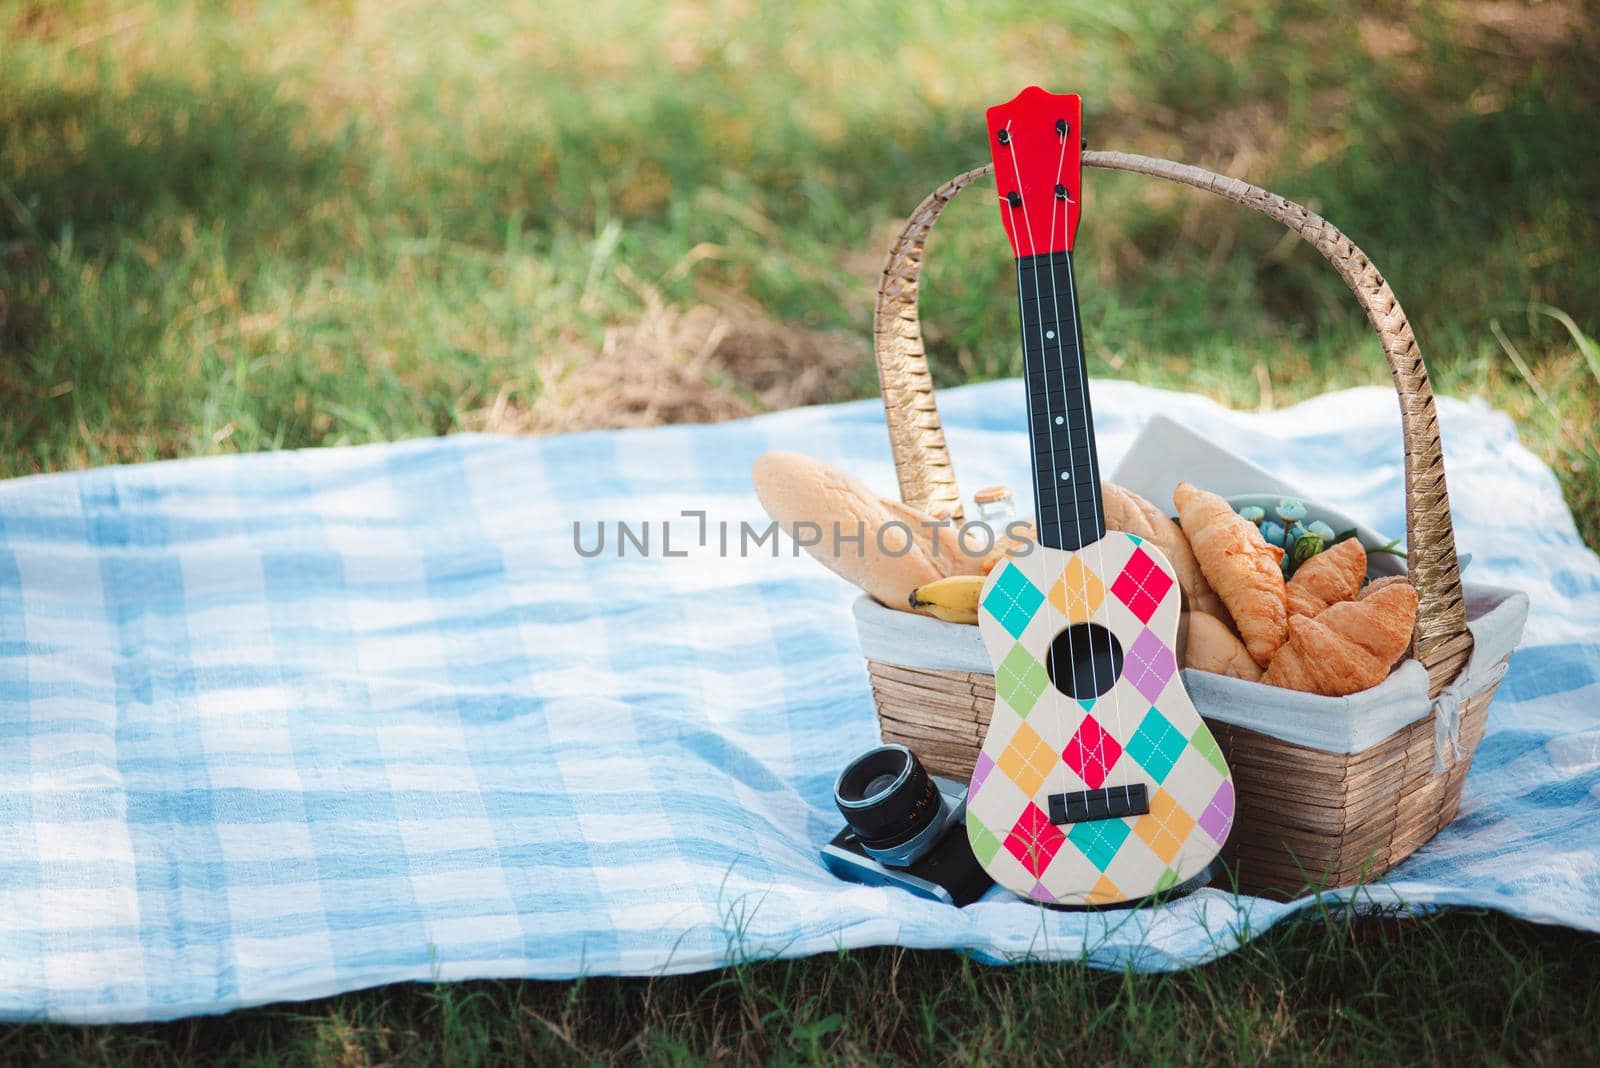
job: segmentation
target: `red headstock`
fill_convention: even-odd
[[[1078,224],[1081,195],[1081,98],[1076,94],[1051,94],[1036,86],[1025,89],[1009,102],[987,109],[987,123],[999,194],[1002,218],[1016,257],[1071,250]]]

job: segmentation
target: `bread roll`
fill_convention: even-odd
[[[994,544],[980,562],[980,572],[986,574],[1008,556],[1021,553],[1029,543],[1037,542],[1036,526],[1030,522],[1020,524],[1015,526],[1010,523],[994,531]]]
[[[1262,672],[1237,636],[1220,619],[1202,612],[1184,613],[1187,621],[1187,642],[1184,647],[1183,666],[1213,673],[1251,681],[1260,681]]]
[[[887,607],[910,611],[909,598],[912,589],[944,576],[931,551],[931,533],[913,520],[921,513],[891,508],[859,480],[814,459],[796,453],[773,451],[757,459],[751,474],[758,498],[769,515],[825,567],[858,586]],[[835,540],[836,528],[846,539],[862,533],[861,542]]]
[[[960,538],[961,523],[927,513],[898,501],[880,498],[880,503],[895,517],[911,528],[913,540],[929,557],[943,575],[986,573],[984,554],[970,553]],[[983,547],[985,543],[981,539],[973,541],[976,546]]]

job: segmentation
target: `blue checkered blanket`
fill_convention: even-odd
[[[741,547],[741,524],[766,525],[747,478],[752,460],[771,447],[803,451],[859,474],[888,496],[895,485],[878,403],[862,402],[725,424],[522,440],[470,435],[378,446],[183,461],[22,479],[0,485],[0,1015],[90,1021],[164,1018],[407,980],[668,973],[873,944],[961,948],[995,960],[1027,954],[1145,970],[1181,968],[1222,955],[1301,907],[1205,891],[1160,908],[1095,914],[1051,913],[1000,895],[961,911],[832,879],[816,852],[837,828],[829,790],[842,761],[879,737],[850,608],[855,591],[784,542]],[[1540,921],[1600,931],[1600,561],[1582,545],[1550,471],[1517,443],[1511,421],[1481,403],[1441,404],[1459,541],[1475,580],[1528,590],[1533,614],[1499,695],[1456,822],[1365,899],[1488,906]],[[1203,399],[1104,381],[1094,391],[1107,471],[1150,412],[1163,411],[1386,531],[1403,530],[1399,434],[1392,392],[1342,392],[1269,416],[1229,412]],[[964,484],[1028,484],[1020,389],[1001,383],[947,392],[942,407]],[[617,555],[616,521],[650,542]]]

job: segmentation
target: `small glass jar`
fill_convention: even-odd
[[[1010,486],[995,485],[981,489],[974,494],[973,501],[980,518],[992,526],[1002,526],[1015,517],[1015,503]]]

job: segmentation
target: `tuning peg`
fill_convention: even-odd
[[[1008,129],[1001,129],[997,135],[998,142],[1003,145],[1007,145],[1010,143],[1011,139]]]
[[[1071,125],[1064,119],[1058,119],[1055,125],[1056,131],[1059,136],[1064,138],[1068,133]]]
[[[1012,208],[1020,208],[1022,205],[1022,198],[1019,192],[1014,190],[1006,194],[1006,200]]]
[[[1069,194],[1065,185],[1058,183],[1055,187],[1055,195],[1058,200],[1069,200]]]

